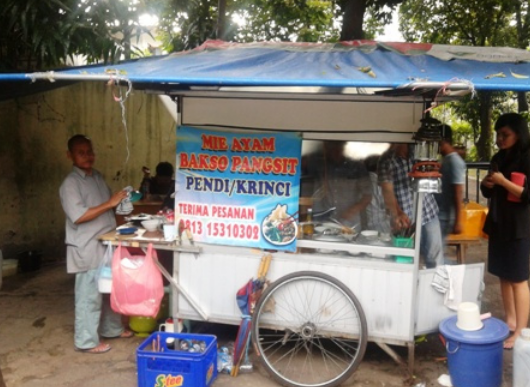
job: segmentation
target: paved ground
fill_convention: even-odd
[[[113,348],[109,353],[102,355],[79,354],[73,350],[73,276],[66,274],[62,262],[44,266],[40,271],[33,273],[20,273],[14,276],[5,278],[0,294],[0,365],[7,387],[37,386],[42,387],[66,387],[137,386],[136,349],[143,339],[137,337],[112,341]],[[416,345],[416,366],[414,374],[410,375],[404,367],[399,366],[375,345],[369,344],[367,352],[357,372],[342,386],[383,386],[387,387],[408,386],[439,386],[437,379],[440,375],[449,373],[444,359],[445,350],[435,333]],[[214,382],[214,387],[261,387],[278,386],[254,361],[254,372],[233,378],[223,374]],[[482,312],[491,311],[495,317],[503,318],[496,279],[486,274],[486,289],[483,300]],[[219,342],[224,343],[235,338],[237,331],[235,327],[211,325],[201,328],[218,335]],[[511,386],[512,362],[512,351],[504,351],[504,387]],[[468,262],[480,262],[485,260],[485,242],[480,246],[472,247],[468,252]],[[406,348],[395,347],[396,351],[406,358]]]

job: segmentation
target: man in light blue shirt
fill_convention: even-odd
[[[465,174],[466,164],[453,147],[452,136],[452,129],[447,125],[443,125],[442,141],[440,143],[440,152],[443,157],[440,172],[442,175],[442,192],[435,195],[439,208],[439,218],[444,244],[449,234],[458,234],[463,232],[462,212],[463,208],[463,192],[465,181]]]
[[[75,305],[74,344],[77,351],[95,354],[108,352],[111,348],[109,344],[99,342],[99,334],[104,337],[132,337],[132,331],[124,330],[120,315],[111,310],[108,297],[103,297],[99,292],[97,284],[97,270],[104,256],[105,248],[97,237],[116,228],[116,223],[113,210],[127,195],[126,190],[112,194],[100,173],[93,168],[95,157],[90,139],[82,135],[75,135],[68,142],[67,157],[73,162],[73,169],[65,179],[60,188],[61,203],[66,216],[67,272],[76,274],[75,287]]]

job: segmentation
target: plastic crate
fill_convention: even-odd
[[[209,387],[217,376],[217,341],[216,336],[210,335],[162,332],[154,332],[137,348],[138,387],[155,387],[159,386],[168,387]],[[166,341],[169,337],[180,343],[183,340],[205,342],[205,348],[204,352],[190,352],[177,349],[168,349]],[[157,346],[159,342],[160,347],[159,351],[153,351],[153,345]]]

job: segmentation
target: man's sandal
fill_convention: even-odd
[[[75,351],[83,353],[96,354],[102,354],[107,352],[110,351],[111,347],[109,344],[103,343],[101,343],[95,347],[86,349],[75,347]]]

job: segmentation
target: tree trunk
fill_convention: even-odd
[[[225,40],[226,22],[225,23],[226,17],[226,0],[218,0],[218,9],[217,26],[216,35],[217,39],[224,40]]]
[[[515,17],[516,21],[517,41],[518,47],[522,49],[526,49],[527,45],[527,28],[525,28],[521,9],[522,7],[521,1],[515,1]],[[518,108],[518,112],[525,112],[529,110],[529,107],[525,92],[517,92]]]
[[[528,111],[529,109],[529,105],[526,97],[526,93],[524,92],[519,92],[517,93],[518,107],[518,111],[519,113]]]
[[[366,0],[347,0],[344,6],[343,11],[343,21],[341,35],[340,40],[345,41],[359,39],[364,39],[363,26],[363,18],[365,13],[366,7]]]
[[[480,110],[479,114],[480,118],[480,135],[477,144],[477,151],[478,161],[489,161],[491,157],[492,151],[492,108],[491,93],[487,92],[479,92],[480,104]]]

